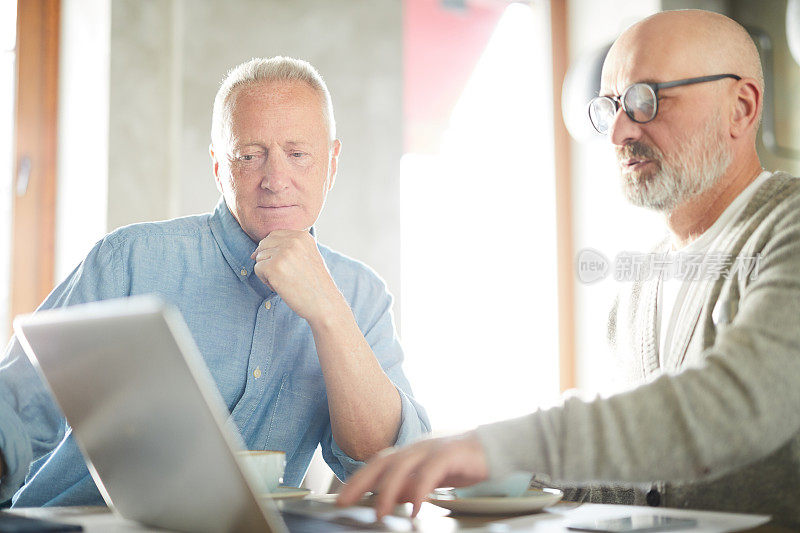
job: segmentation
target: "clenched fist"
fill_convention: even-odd
[[[320,320],[341,307],[344,299],[334,282],[317,247],[316,241],[307,230],[274,230],[262,240],[251,256],[256,262],[254,271],[259,278],[280,296],[293,311],[310,323]]]

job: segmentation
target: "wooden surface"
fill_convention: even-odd
[[[553,120],[556,217],[557,272],[558,280],[558,322],[560,391],[576,387],[575,357],[575,336],[574,285],[575,281],[573,240],[570,138],[561,114],[561,94],[563,81],[568,68],[567,0],[551,0],[550,5],[552,63]]]
[[[11,316],[34,310],[52,288],[54,279],[57,113],[58,83],[58,49],[60,0],[25,0],[18,3],[17,34],[17,65],[15,169],[14,178],[11,281]],[[22,161],[26,158],[30,163],[30,172],[27,190],[21,196],[17,190],[17,178]]]

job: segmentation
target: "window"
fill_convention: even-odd
[[[15,71],[16,55],[16,0],[0,2],[0,338],[3,345],[10,335],[10,300],[9,296],[10,282],[10,271],[13,181],[12,177],[13,165],[12,161]]]
[[[14,142],[14,166],[19,169],[11,196],[13,219],[11,226],[10,308],[12,316],[33,311],[52,289],[54,274],[56,171],[56,125],[58,85],[59,0],[29,0],[18,3],[15,63]]]
[[[559,397],[555,206],[549,14],[545,1],[502,5],[492,20],[492,27],[445,122],[434,116],[427,123],[415,107],[413,83],[430,84],[426,100],[443,101],[434,91],[442,88],[429,79],[414,78],[413,72],[436,73],[436,64],[422,70],[408,61],[432,61],[429,55],[414,54],[414,46],[406,45],[406,89],[407,151],[401,163],[402,338],[407,355],[406,368],[417,396],[426,407],[437,432],[451,432],[526,413]],[[451,39],[468,31],[450,28],[441,38],[450,40],[451,57],[441,57],[443,70],[468,62],[464,57],[475,44],[475,36],[462,47]],[[412,0],[406,14],[406,40],[414,40],[414,3],[445,10],[441,3]],[[485,25],[491,14],[470,12],[469,2],[458,16],[461,24]],[[499,5],[476,2],[475,11]]]

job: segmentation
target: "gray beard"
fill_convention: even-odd
[[[622,185],[624,194],[628,201],[637,206],[667,212],[695,197],[705,193],[719,183],[733,159],[732,151],[726,146],[724,137],[719,131],[719,120],[708,122],[705,129],[684,143],[684,149],[669,158],[658,149],[641,143],[636,143],[626,152],[650,156],[658,164],[658,169],[649,173],[622,173]],[[626,151],[627,147],[617,151],[619,156]]]

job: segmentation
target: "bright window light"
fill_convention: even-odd
[[[544,2],[508,5],[453,112],[438,155],[405,154],[401,162],[402,281],[402,337],[407,356],[406,368],[417,396],[429,411],[436,432],[445,433],[527,413],[558,398],[557,298],[551,76],[548,16]]]
[[[0,60],[0,346],[4,346],[6,341],[10,336],[10,271],[12,208],[13,136],[15,69],[15,42],[16,0],[2,2],[0,9]]]

